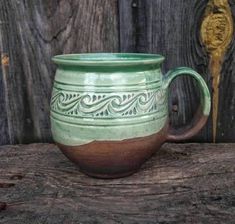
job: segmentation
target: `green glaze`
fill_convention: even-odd
[[[189,68],[179,68],[168,73],[165,77],[162,75],[160,67],[164,59],[161,55],[147,54],[111,54],[101,53],[99,54],[84,54],[62,55],[56,56],[52,59],[58,66],[56,73],[53,89],[51,103],[51,124],[53,137],[56,142],[66,145],[72,146],[86,144],[93,141],[114,141],[148,136],[159,132],[166,124],[168,117],[168,87],[172,80],[179,75],[188,74],[197,80],[202,94],[202,98],[203,114],[208,115],[210,111],[210,95],[207,87],[204,81],[199,74]]]

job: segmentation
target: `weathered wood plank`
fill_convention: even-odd
[[[0,223],[58,223],[179,223],[234,223],[235,215],[235,166],[234,161],[235,157],[234,144],[165,144],[159,152],[141,168],[139,172],[129,177],[111,180],[101,180],[88,177],[79,172],[77,168],[61,154],[56,146],[48,144],[35,144],[31,145],[0,146],[0,200],[2,204],[6,203],[6,207],[0,213]]]
[[[120,24],[120,47],[121,51],[160,53],[166,56],[166,60],[163,67],[165,71],[180,66],[188,66],[193,68],[199,72],[211,87],[211,81],[209,69],[209,57],[201,41],[200,32],[201,24],[208,1],[209,0],[195,1],[187,1],[181,0],[177,1],[163,0],[156,1],[152,0],[119,0]],[[233,62],[235,51],[233,46],[235,37],[233,37],[231,48],[226,54],[222,72],[222,78],[220,88],[220,96],[218,129],[216,141],[234,141],[234,137],[235,123],[233,118],[234,108],[234,104],[233,99],[235,94],[233,84],[235,67]],[[191,119],[195,111],[199,101],[197,87],[191,79],[185,77],[175,81],[171,88],[170,107],[170,114],[173,125],[178,127],[188,123]],[[210,120],[207,125],[198,136],[192,139],[194,141],[212,141],[212,125]],[[230,1],[233,16],[235,16],[234,6],[234,2]]]
[[[0,131],[1,135],[0,140],[0,145],[8,144],[11,143],[9,133],[7,118],[6,101],[5,103],[6,98],[4,90],[4,86],[3,71],[2,66],[1,64],[0,71],[0,109],[1,113],[0,118]]]
[[[8,144],[12,144],[13,143],[11,133],[11,129],[8,118],[9,112],[9,108],[6,106],[8,105],[7,100],[8,99],[6,90],[5,85],[6,87],[6,78],[5,78],[8,72],[9,66],[9,60],[8,56],[6,52],[7,47],[5,41],[3,33],[6,33],[8,25],[7,22],[5,10],[4,9],[1,13],[0,18],[0,55],[1,59],[0,76],[0,112],[1,110],[0,117],[0,134],[1,136],[0,141],[0,145]],[[2,2],[0,2],[0,8],[2,8]]]
[[[219,94],[219,99],[218,122],[218,132],[217,137],[220,142],[235,142],[235,36],[233,33],[233,38],[229,48],[224,59],[223,67],[221,73],[221,78],[219,88],[220,93]],[[234,19],[234,25],[235,23],[235,1],[231,0],[229,1]]]
[[[8,120],[11,127],[9,135],[12,136],[14,143],[21,143],[43,141],[41,142],[51,141],[51,137],[49,117],[49,105],[51,90],[55,69],[51,61],[51,57],[56,54],[82,52],[87,52],[108,51],[106,52],[118,51],[118,45],[117,0],[82,0],[68,1],[64,0],[56,1],[37,0],[17,1],[0,1],[0,21],[4,21],[4,27],[0,30],[4,47],[4,53],[9,54],[9,69],[5,77],[5,89],[7,101]]]
[[[200,27],[208,0],[195,1],[147,0],[79,0],[69,1],[61,0],[57,1],[35,0],[18,1],[11,0],[7,1],[0,1],[0,53],[9,55],[9,68],[2,66],[0,81],[0,108],[2,112],[0,116],[0,144],[42,141],[51,141],[49,118],[49,102],[51,89],[55,68],[52,64],[50,59],[53,54],[80,52],[115,51],[132,52],[145,52],[162,53],[167,59],[163,67],[164,72],[178,66],[188,66],[197,70],[211,87],[211,76],[209,70],[209,57],[200,39]],[[235,58],[234,36],[229,48],[225,55],[221,73],[221,77],[219,93],[219,109],[216,141],[230,142],[235,140],[235,122],[234,118],[235,92],[234,82]],[[190,78],[180,78],[171,86],[170,109],[170,114],[173,124],[178,127],[188,123],[192,116],[199,102],[197,87]],[[210,120],[205,128],[192,141],[212,141],[212,125]],[[234,0],[229,1],[233,16],[235,19],[235,5]],[[118,22],[120,31],[120,39],[118,29]]]

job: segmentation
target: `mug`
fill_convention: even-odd
[[[105,178],[113,178],[126,176],[135,172],[152,154],[156,152],[165,141],[176,141],[188,139],[197,133],[205,124],[210,112],[210,93],[204,80],[198,73],[190,68],[182,67],[172,70],[163,76],[161,70],[161,66],[164,60],[163,56],[156,54],[124,53],[90,53],[88,54],[68,54],[55,56],[52,60],[58,65],[54,82],[51,101],[51,109],[50,114],[52,135],[54,140],[60,149],[69,159],[77,164],[82,172],[94,177]],[[174,79],[182,75],[188,75],[196,80],[201,94],[200,105],[191,123],[184,128],[176,129],[170,126],[168,115],[168,98],[169,86]]]

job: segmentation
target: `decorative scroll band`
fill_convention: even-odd
[[[133,117],[141,115],[145,115],[156,112],[161,111],[165,111],[167,106],[167,96],[166,91],[162,89],[137,92],[108,93],[98,93],[76,92],[72,92],[63,90],[59,90],[54,88],[51,101],[51,110],[59,114],[72,117],[84,117],[92,118],[90,117],[105,118],[118,118]]]

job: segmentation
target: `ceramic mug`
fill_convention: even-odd
[[[210,94],[206,83],[198,73],[190,68],[182,67],[170,71],[163,77],[161,67],[164,57],[156,54],[114,53],[98,53],[96,54],[71,54],[54,56],[53,60],[58,66],[55,77],[51,101],[51,126],[53,138],[61,150],[69,159],[77,164],[83,172],[94,177],[109,178],[122,177],[133,173],[166,141],[186,140],[196,134],[205,124],[210,112]],[[182,75],[188,75],[196,80],[201,94],[201,102],[193,120],[187,127],[176,130],[169,125],[168,112],[168,92],[169,86],[174,79]]]

